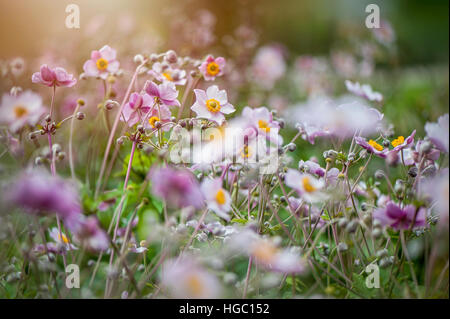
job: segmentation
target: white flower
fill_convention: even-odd
[[[285,176],[285,181],[286,185],[296,190],[303,199],[308,202],[316,202],[324,199],[325,195],[321,191],[325,185],[324,181],[316,178],[311,175],[307,174],[303,174],[298,171],[293,169],[289,169]]]
[[[62,232],[60,233],[58,229],[54,227],[49,231],[49,233],[50,237],[57,243],[65,246],[67,250],[77,250],[78,248],[72,244],[71,243],[68,237]]]
[[[215,179],[205,179],[202,184],[201,187],[202,192],[206,200],[208,208],[216,213],[220,217],[226,220],[230,220],[228,213],[231,209],[231,198],[230,194],[226,190],[222,188],[222,180],[219,178]]]
[[[6,94],[3,95],[0,107],[0,124],[7,124],[12,132],[16,132],[26,124],[33,126],[37,123],[41,116],[45,114],[46,109],[42,104],[42,100],[41,96],[31,91],[26,91],[16,96]]]
[[[222,124],[225,119],[224,114],[230,114],[234,112],[235,108],[228,102],[227,98],[227,94],[225,90],[219,90],[218,86],[214,85],[209,87],[206,91],[198,89],[195,89],[194,92],[196,96],[196,100],[191,109],[197,114],[197,118],[205,118],[218,123],[219,125]]]
[[[354,82],[354,83],[346,79],[345,83],[347,90],[352,93],[358,96],[365,98],[370,101],[382,102],[383,98],[383,97],[381,93],[372,90],[372,89],[370,85],[366,84],[361,85],[359,82]]]

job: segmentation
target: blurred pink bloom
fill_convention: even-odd
[[[50,175],[47,171],[36,169],[35,170],[27,171],[18,176],[8,187],[5,191],[5,198],[10,202],[24,209],[27,213],[34,214],[44,214],[55,213],[63,219],[67,226],[79,219],[82,211],[77,190],[68,182],[59,177]]]
[[[162,63],[158,62],[157,62],[153,64],[152,69],[148,73],[156,78],[158,81],[163,82],[170,82],[176,85],[185,85],[187,80],[186,77],[186,71],[184,70],[179,69],[175,69],[170,66],[168,66],[164,68]]]
[[[384,226],[389,226],[397,230],[403,229],[406,230],[413,226],[413,228],[426,227],[426,209],[422,207],[417,209],[414,205],[408,205],[402,208],[393,202],[388,202],[385,208],[380,208],[376,209],[373,213],[373,218],[379,221]]]
[[[449,151],[449,115],[448,113],[438,118],[437,123],[431,123],[427,122],[425,126],[425,130],[427,135],[436,147],[443,152],[448,153]]]
[[[426,196],[432,200],[434,209],[439,215],[439,224],[443,227],[449,228],[449,172],[448,168],[445,168],[435,177],[424,180],[421,189]]]
[[[86,76],[93,77],[99,77],[105,80],[109,74],[116,73],[119,69],[120,63],[116,59],[116,50],[112,48],[105,44],[99,51],[95,50],[91,52],[91,56],[90,60],[86,61],[83,66],[84,71]]]
[[[222,289],[220,283],[216,277],[201,266],[191,257],[184,256],[177,259],[171,259],[163,264],[161,275],[161,285],[167,289],[173,298],[194,299],[220,298]]]
[[[80,215],[78,219],[68,225],[68,228],[72,231],[74,235],[76,240],[82,244],[87,249],[96,252],[104,251],[108,249],[109,245],[109,240],[108,236],[105,231],[101,229],[97,218],[93,216],[85,217],[84,215]]]
[[[158,85],[151,81],[147,81],[145,84],[144,89],[147,93],[151,97],[156,101],[156,103],[162,104],[168,106],[180,106],[180,102],[177,99],[179,93],[176,89],[175,85],[171,82],[165,82]]]
[[[275,243],[269,239],[263,238],[250,229],[245,229],[233,235],[232,235],[229,242],[232,249],[236,250],[254,258],[255,262],[270,271],[279,272],[289,274],[305,272],[305,262],[300,255],[299,251],[296,247],[286,248],[285,249],[277,247]]]
[[[41,96],[28,90],[16,96],[6,94],[3,95],[0,107],[0,124],[8,125],[12,132],[16,132],[26,125],[34,126],[46,112],[46,108],[42,104],[42,100]]]
[[[142,121],[146,114],[154,107],[155,103],[154,99],[149,95],[145,93],[137,93],[135,92],[131,94],[128,102],[124,107],[123,112],[123,116],[125,120],[128,124],[131,127],[141,121]],[[122,121],[124,119],[121,117]]]
[[[227,94],[225,90],[219,90],[218,86],[215,85],[211,86],[205,91],[199,89],[195,89],[194,92],[196,97],[196,101],[190,108],[197,114],[197,118],[205,118],[215,122],[221,125],[225,119],[224,114],[230,114],[236,111],[235,110],[234,106],[229,103],[227,99]]]
[[[215,78],[223,75],[226,63],[225,59],[223,57],[219,57],[215,58],[211,55],[208,55],[205,61],[200,65],[199,69],[201,73],[206,81],[211,81],[215,79]]]
[[[256,83],[268,90],[272,89],[276,81],[280,79],[285,73],[286,69],[286,64],[284,60],[282,52],[280,48],[273,46],[264,46],[258,50],[253,63],[251,71],[251,79]]]
[[[75,85],[77,81],[72,74],[70,74],[64,69],[60,67],[55,67],[57,68],[52,69],[45,64],[40,67],[40,72],[37,72],[32,75],[32,83],[39,83],[48,86],[48,87],[59,86],[71,87]]]
[[[152,190],[155,195],[164,199],[169,206],[181,208],[181,207],[192,206],[198,209],[202,207],[204,199],[197,181],[189,171],[182,169],[176,169],[169,167],[164,167],[156,169],[150,173],[150,179],[152,183]]]
[[[347,90],[352,93],[356,95],[364,98],[370,101],[373,101],[380,102],[383,100],[383,96],[379,92],[373,91],[370,85],[366,84],[361,85],[359,82],[352,82],[346,79],[345,83]]]
[[[228,221],[231,219],[228,213],[231,209],[231,198],[230,194],[226,190],[222,188],[222,179],[217,178],[215,179],[206,179],[202,182],[201,187],[202,192],[206,200],[207,205],[209,209],[213,211],[220,217]]]

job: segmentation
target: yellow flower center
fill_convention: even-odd
[[[302,181],[303,187],[304,190],[309,193],[314,192],[316,189],[316,187],[315,187],[311,184],[310,179],[309,177],[303,177]]]
[[[206,102],[206,106],[208,109],[210,111],[214,113],[219,112],[221,107],[219,102],[215,99],[208,99]]]
[[[69,243],[69,240],[65,234],[62,234],[62,237],[61,234],[58,234],[58,239],[64,243],[67,244]]]
[[[263,120],[259,120],[258,123],[259,128],[267,133],[270,132],[271,127],[270,129],[268,122]]]
[[[403,144],[405,140],[403,136],[399,136],[398,138],[393,140],[391,143],[393,146],[393,147],[397,147],[397,146],[402,144],[402,142]]]
[[[370,145],[378,151],[382,151],[383,150],[383,146],[382,146],[375,141],[373,140],[369,140],[368,144],[369,142],[369,146]]]
[[[96,61],[96,64],[97,68],[101,71],[105,70],[108,66],[108,61],[106,59],[100,58]]]
[[[252,255],[260,262],[264,263],[269,264],[273,261],[276,254],[278,250],[276,246],[272,243],[268,241],[258,241],[252,250]]]
[[[152,128],[155,128],[155,123],[161,120],[156,116],[152,116],[148,121]]]
[[[24,116],[28,113],[28,110],[23,106],[19,105],[14,107],[14,113],[16,117],[16,118],[20,118]]]
[[[169,72],[165,72],[161,74],[169,81],[173,81],[173,79],[170,73]]]
[[[207,66],[207,73],[212,76],[214,76],[218,74],[220,70],[219,65],[215,62],[210,62]]]
[[[190,297],[191,296],[201,296],[204,289],[204,284],[196,274],[191,274],[187,279],[187,284]]]
[[[226,201],[226,198],[225,193],[223,189],[219,189],[216,194],[215,198],[217,203],[220,205],[224,205]]]
[[[252,155],[251,148],[247,145],[245,145],[241,150],[241,156],[244,158],[248,158]]]

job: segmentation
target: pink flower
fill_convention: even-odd
[[[449,152],[449,115],[448,113],[438,118],[437,123],[431,123],[427,122],[425,126],[425,130],[432,143],[441,151],[447,153]]]
[[[372,140],[367,141],[365,138],[361,137],[355,137],[355,142],[371,153],[372,153],[382,158],[386,158],[387,154],[389,151],[382,146],[378,143],[376,141]]]
[[[203,206],[204,198],[200,190],[200,188],[195,178],[189,171],[182,169],[174,169],[170,167],[163,167],[155,170],[151,172],[150,178],[152,182],[152,190],[155,195],[165,199],[168,205],[180,208],[183,207],[192,206],[199,209]]]
[[[260,134],[265,135],[269,135],[273,133],[277,134],[279,130],[280,126],[279,126],[278,122],[274,121],[272,114],[266,107],[261,107],[253,109],[247,106],[242,110],[242,115],[247,121],[249,127],[253,129],[258,136]]]
[[[84,71],[86,76],[95,77],[99,77],[105,80],[109,74],[117,72],[119,69],[120,63],[116,59],[116,51],[107,45],[104,45],[99,51],[95,50],[91,52],[91,56],[90,60],[86,61],[83,66]]]
[[[403,209],[393,202],[389,202],[384,208],[379,208],[373,212],[373,218],[379,220],[383,226],[389,226],[397,230],[402,229],[406,230],[413,226],[413,228],[422,227],[426,227],[426,209],[422,207],[418,209],[413,205],[406,205]]]
[[[163,264],[161,275],[161,284],[169,292],[172,297],[186,299],[186,298],[193,299],[220,298],[222,290],[220,283],[216,276],[209,272],[190,256],[184,256],[179,259],[171,259]]]
[[[211,86],[205,91],[199,89],[195,89],[194,92],[196,96],[196,102],[190,107],[197,114],[197,118],[205,118],[214,121],[220,125],[225,119],[224,114],[229,114],[234,112],[235,110],[234,106],[229,103],[227,99],[227,94],[225,90],[219,90],[218,86],[215,85]]]
[[[278,80],[285,74],[286,68],[286,64],[283,57],[282,50],[275,46],[266,46],[261,48],[260,48],[255,57],[254,62],[252,68],[252,79],[263,88],[268,90],[272,89],[276,82]]]
[[[150,113],[146,116],[146,120],[144,123],[144,127],[153,131],[158,129],[156,125],[158,121],[161,124],[167,123],[171,122],[171,114],[172,116],[170,109],[165,105],[161,105],[153,108]],[[162,131],[166,131],[170,130],[170,125],[166,125],[162,127]]]
[[[224,70],[226,63],[225,59],[223,57],[219,57],[215,58],[211,55],[208,55],[205,61],[200,65],[199,69],[203,76],[206,81],[211,81],[213,80],[217,77],[223,75]]]
[[[5,198],[11,203],[23,208],[26,212],[37,215],[54,213],[62,218],[68,227],[81,216],[82,209],[79,200],[79,196],[77,191],[72,184],[59,177],[51,175],[44,170],[37,169],[25,172],[18,176],[14,182],[7,187]]]
[[[170,66],[168,66],[164,68],[162,63],[158,62],[157,62],[153,64],[152,69],[148,73],[156,78],[158,81],[163,82],[171,82],[176,85],[185,85],[187,80],[186,79],[186,72],[185,70],[175,69]]]
[[[154,106],[155,103],[153,98],[149,95],[145,93],[142,94],[134,92],[132,93],[128,102],[124,107],[123,112],[124,118],[127,123],[131,127],[143,119],[144,115],[148,113]]]
[[[5,94],[2,97],[0,108],[0,124],[8,125],[12,132],[16,132],[26,125],[34,126],[42,116],[46,113],[46,109],[42,104],[42,99],[39,95],[28,90],[16,96]]]
[[[156,103],[168,106],[180,106],[180,103],[177,99],[178,95],[178,91],[176,90],[175,85],[171,82],[165,82],[161,84],[157,85],[151,81],[147,81],[145,84],[144,89],[147,93],[151,97],[156,101]]]
[[[416,133],[416,130],[415,130],[411,133],[412,134],[405,139],[403,136],[400,136],[393,140],[391,143],[394,148],[392,151],[398,152],[405,148],[409,147],[413,142],[414,144],[414,137]]]
[[[85,217],[84,215],[80,215],[78,220],[68,226],[69,229],[74,233],[76,240],[80,242],[85,247],[89,250],[97,252],[107,250],[109,246],[109,240],[108,236],[104,230],[100,226],[97,218],[93,216]]]
[[[49,87],[58,86],[72,87],[77,81],[72,74],[70,74],[64,69],[60,67],[55,67],[57,68],[52,69],[45,64],[40,67],[40,72],[37,72],[32,75],[32,83],[40,83],[45,85]]]
[[[373,91],[370,85],[366,84],[361,85],[359,82],[354,82],[354,83],[346,79],[345,83],[347,90],[352,93],[356,95],[364,98],[370,101],[373,101],[380,102],[383,100],[383,96],[379,92]]]

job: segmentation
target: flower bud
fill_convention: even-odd
[[[350,233],[354,233],[357,229],[358,225],[359,224],[357,220],[353,220],[351,221],[347,224],[346,229],[345,227],[346,232]]]
[[[291,152],[294,152],[296,149],[296,145],[294,143],[290,143],[287,145],[287,149]]]
[[[85,103],[84,99],[80,98],[77,100],[77,104],[81,106],[84,106],[85,104]]]
[[[178,59],[176,52],[174,50],[170,50],[166,52],[165,56],[165,60],[169,63],[176,63]]]
[[[338,244],[337,249],[340,252],[344,252],[348,250],[348,245],[345,243],[342,242]]]
[[[77,120],[83,120],[85,117],[85,113],[81,112],[77,112],[76,117]]]
[[[417,167],[414,166],[412,167],[408,170],[408,175],[413,178],[415,178],[417,176],[418,172],[418,171]]]
[[[144,61],[144,56],[141,54],[137,54],[136,56],[135,54],[133,61],[138,64],[142,64]]]
[[[431,142],[429,141],[423,141],[425,142],[421,143],[419,151],[422,154],[426,154],[430,152],[433,146]]]
[[[113,110],[111,109],[116,108],[120,107],[120,105],[117,101],[111,100],[107,100],[104,104],[105,108],[108,110]]]

